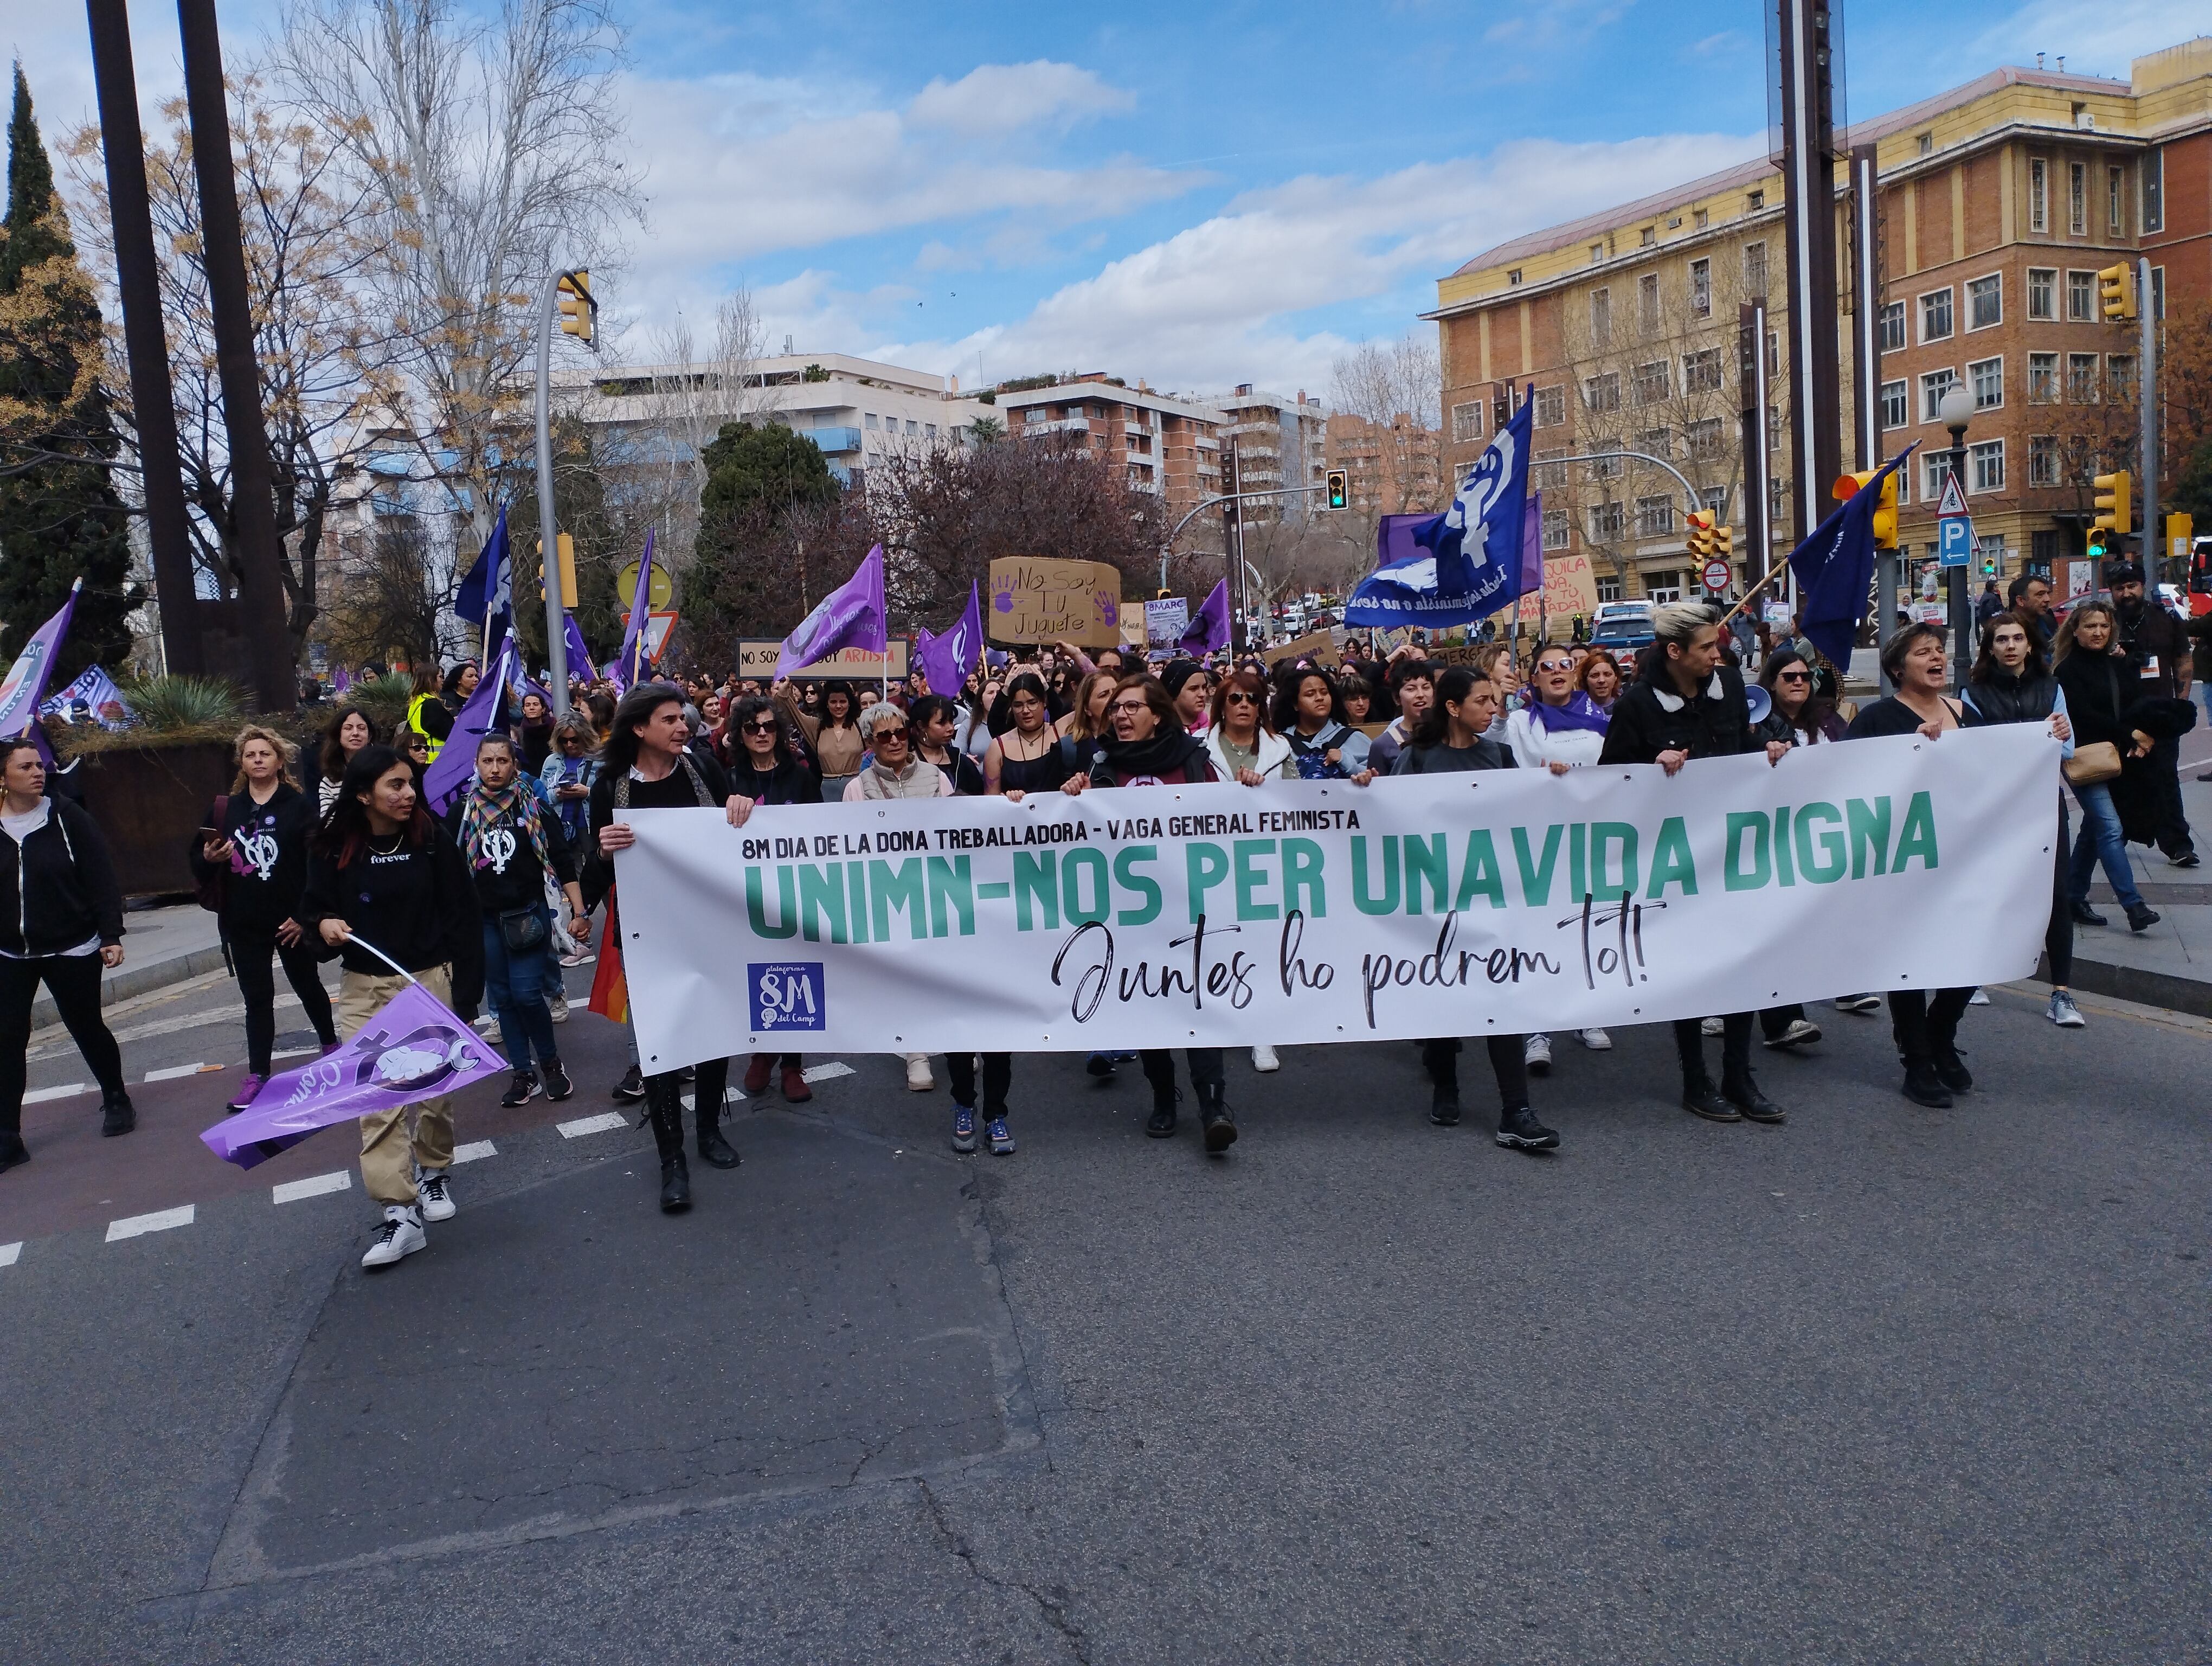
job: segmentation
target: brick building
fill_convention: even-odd
[[[1171,521],[1220,488],[1220,431],[1228,418],[1221,409],[1152,392],[1140,380],[1134,388],[1103,373],[1088,373],[1045,386],[998,392],[997,403],[1011,437],[1034,438],[1056,433],[1081,436],[1084,450],[1124,460],[1132,486],[1162,494]]]
[[[1250,491],[1278,487],[1316,486],[1324,483],[1327,410],[1321,401],[1299,390],[1294,398],[1267,392],[1244,383],[1225,395],[1206,396],[1200,403],[1221,410],[1225,418],[1218,435],[1236,455],[1238,489]],[[1247,527],[1283,521],[1304,521],[1313,506],[1310,495],[1255,501],[1241,506]]]
[[[1337,413],[1326,419],[1326,467],[1345,469],[1351,509],[1370,516],[1440,509],[1449,494],[1443,489],[1441,471],[1442,435],[1401,412],[1388,425],[1346,413]]]
[[[1977,406],[1966,439],[1968,502],[1984,546],[2006,575],[2081,552],[2095,473],[2136,459],[2136,327],[2104,323],[2096,304],[2095,271],[2142,252],[2153,264],[2151,307],[2212,303],[2212,37],[2136,59],[2128,82],[2013,66],[1853,128],[1845,141],[1876,144],[1883,454],[1919,440],[1900,534],[1918,561],[1933,556],[1932,452],[1951,443],[1934,410],[1952,379],[1968,385]],[[1600,453],[1600,462],[1543,466],[1547,547],[1590,552],[1603,595],[1679,595],[1692,582],[1680,524],[1680,489],[1669,476],[1626,453],[1662,454],[1742,527],[1737,302],[1764,294],[1775,325],[1764,355],[1775,406],[1787,409],[1791,371],[1779,321],[1785,303],[1782,178],[1776,164],[1760,160],[1487,251],[1440,283],[1438,295],[1448,468],[1474,457],[1522,387],[1534,384],[1534,460]],[[1790,524],[1788,445],[1778,424],[1768,435],[1779,546]],[[1849,328],[1848,233],[1842,167],[1837,169],[1840,302]],[[1767,566],[1737,536],[1747,575]],[[1849,399],[1848,344],[1838,344]],[[1845,411],[1846,467],[1856,423]]]

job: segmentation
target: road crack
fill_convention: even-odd
[[[1025,1581],[997,1577],[982,1566],[965,1536],[951,1525],[943,1502],[927,1479],[917,1478],[916,1484],[937,1533],[947,1550],[976,1581],[999,1592],[1019,1592],[1034,1604],[1041,1618],[1063,1639],[1077,1661],[1090,1665],[1087,1634],[1070,1618],[1065,1600],[1047,1595]]]

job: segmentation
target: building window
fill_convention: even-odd
[[[1880,350],[1884,353],[1901,351],[1906,347],[1906,306],[1902,301],[1882,305],[1879,313],[1880,334]]]
[[[2070,353],[2067,360],[2067,398],[2071,404],[2093,404],[2099,402],[2100,363],[2099,356],[2094,353]]]
[[[2106,384],[2112,399],[2116,403],[2127,404],[2135,402],[2137,395],[2135,356],[2114,354],[2106,359]]]
[[[1782,411],[1770,405],[1767,414],[1767,448],[1770,453],[1781,450],[1784,434],[1784,423]]]
[[[1594,346],[1601,347],[1607,345],[1610,340],[1610,287],[1601,287],[1592,290],[1589,299],[1590,316],[1590,331]]]
[[[1682,574],[1679,569],[1650,572],[1644,575],[1647,599],[1660,604],[1679,602],[1682,598]]]
[[[2097,294],[2096,275],[2094,271],[2069,271],[2068,274],[2068,295],[2067,315],[2069,321],[2087,322],[2095,320]]]
[[[1923,501],[1931,504],[1939,503],[1945,483],[1950,477],[1950,453],[1947,450],[1923,453]]]
[[[2029,220],[2031,231],[2039,233],[2048,232],[2048,172],[2045,159],[2032,158],[2029,162]]]
[[[1663,495],[1639,496],[1636,502],[1637,535],[1640,539],[1668,536],[1673,532],[1675,525],[1672,497]]]
[[[1968,378],[1976,410],[1999,409],[2003,405],[2003,362],[2001,356],[1970,362],[1967,367]]]
[[[1620,478],[1624,472],[1624,460],[1619,454],[1621,448],[1619,441],[1609,441],[1594,444],[1591,453],[1593,459],[1589,465],[1590,476],[1596,480]]]
[[[2027,396],[2031,404],[2053,404],[2058,400],[2058,355],[2051,352],[2034,352],[2028,355],[2028,380]]]
[[[2058,535],[2055,528],[2031,532],[2031,556],[2028,569],[2048,581],[2051,575],[2051,569],[2058,556]]]
[[[1604,258],[1604,243],[1601,241],[1589,245],[1589,260],[1592,264],[1601,264]]]
[[[1688,458],[1693,461],[1715,461],[1723,457],[1725,444],[1725,429],[1723,420],[1716,418],[1689,423],[1685,429]]]
[[[1600,604],[1617,603],[1622,600],[1622,581],[1617,576],[1601,576],[1596,579],[1596,597]]]
[[[1710,318],[1711,312],[1711,263],[1708,258],[1692,262],[1690,268],[1692,307],[1693,315],[1700,319]]]
[[[2112,166],[2108,167],[2108,233],[2115,238],[2122,236],[2124,231],[2124,172],[2122,167]]]
[[[933,441],[937,438],[937,426],[933,423],[925,424],[925,438]]]
[[[1049,408],[1042,405],[1030,406],[1025,410],[1024,419],[1026,423],[1040,423],[1052,419]]]
[[[1938,422],[1941,403],[1945,392],[1958,380],[1955,371],[1947,368],[1940,370],[1923,374],[1919,379],[1922,396],[1923,423]]]
[[[1539,490],[1563,490],[1567,486],[1567,468],[1565,464],[1550,460],[1565,455],[1565,450],[1555,449],[1548,452],[1537,452],[1532,456],[1531,483]]]
[[[1507,275],[1508,286],[1518,286],[1522,281],[1522,269],[1516,268],[1510,270]]]
[[[1969,449],[1970,490],[1974,493],[2000,492],[2005,489],[2004,441],[2000,439],[1973,444]]]
[[[1617,542],[1622,535],[1624,520],[1622,504],[1616,501],[1593,505],[1588,509],[1589,538],[1592,543],[1603,544]]]
[[[1545,510],[1542,519],[1542,546],[1546,550],[1565,550],[1570,542],[1570,519],[1567,510]]]
[[[1684,392],[1718,391],[1723,386],[1723,364],[1722,350],[1716,348],[1685,355],[1682,362]]]
[[[1924,131],[1916,136],[1916,155],[1919,156],[1927,156],[1932,154],[1933,145],[1932,131]]]
[[[1767,295],[1767,272],[1766,244],[1763,240],[1746,245],[1743,251],[1744,291],[1748,298],[1761,299]],[[1754,193],[1754,207],[1760,194]]]
[[[1537,388],[1534,398],[1534,426],[1540,428],[1559,426],[1565,421],[1564,390],[1563,385]]]
[[[1778,377],[1781,374],[1781,361],[1779,336],[1778,331],[1769,330],[1766,338],[1766,374],[1771,379]]]
[[[2032,436],[2030,440],[2030,469],[2029,485],[2035,487],[2057,487],[2061,483],[2058,441],[2055,436]]]
[[[1643,431],[1637,437],[1637,449],[1647,456],[1672,460],[1674,453],[1672,429],[1662,427]]]
[[[1996,326],[2002,322],[2002,275],[1993,274],[1969,281],[1967,287],[1970,331]]]
[[[1455,442],[1463,442],[1480,438],[1483,431],[1482,404],[1480,400],[1453,404],[1452,410],[1453,435]]]
[[[1901,379],[1882,384],[1881,390],[1881,420],[1884,430],[1905,427],[1909,421],[1908,384]]]
[[[2154,149],[2144,154],[2141,166],[2142,200],[2141,230],[2146,234],[2163,231],[2163,149]]]
[[[1655,246],[1656,241],[1656,232],[1655,227],[1646,227],[1642,228],[1639,234],[1639,247],[1650,247]]]
[[[2056,301],[2057,272],[2055,269],[2030,269],[2027,275],[2028,292],[2028,316],[2031,320],[2051,321],[2056,319]]]
[[[1639,407],[1658,403],[1666,399],[1670,392],[1669,363],[1665,359],[1634,366],[1632,374],[1632,403]]]
[[[2151,273],[2151,313],[2154,319],[2161,320],[2166,318],[2165,268],[2161,265],[2153,267]]]
[[[1587,378],[1583,384],[1586,407],[1594,413],[1617,411],[1620,407],[1620,376],[1616,371]]]
[[[1702,231],[1709,228],[1709,211],[1703,209],[1694,210],[1692,219],[1692,229],[1698,231]]]
[[[878,418],[876,413],[865,413],[864,422],[865,429],[869,431],[877,431],[878,428]],[[556,530],[559,524],[556,520]]]
[[[2087,169],[2085,164],[2076,161],[2069,164],[2069,226],[2070,234],[2076,236],[2086,236],[2087,218]]]
[[[1657,273],[1647,273],[1639,277],[1638,292],[1638,327],[1642,333],[1648,336],[1658,333],[1660,326],[1660,285]]]
[[[1765,206],[1765,194],[1763,191],[1753,191],[1747,194],[1747,212],[1755,212],[1762,210]]]
[[[908,436],[917,436],[919,432],[919,426],[917,421],[914,419],[908,419],[905,427],[905,432]]]
[[[1727,520],[1729,489],[1725,487],[1707,489],[1700,493],[1700,501],[1705,509],[1714,515],[1717,523]]]
[[[1952,290],[1947,287],[1940,290],[1922,295],[1919,299],[1920,313],[1920,340],[1923,344],[1951,337],[1954,330]]]

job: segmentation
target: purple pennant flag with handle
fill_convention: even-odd
[[[880,654],[887,650],[884,547],[874,545],[849,581],[826,596],[783,641],[774,678],[781,680],[788,672],[816,663],[842,648],[853,648]]]
[[[268,1080],[249,1109],[205,1130],[200,1138],[216,1156],[247,1170],[325,1127],[456,1091],[507,1069],[507,1063],[471,1028],[418,982],[409,984],[336,1051]]]
[[[0,684],[0,739],[14,738],[32,724],[69,626],[83,581],[78,577],[60,609],[27,641]],[[43,754],[43,734],[38,736]]]
[[[1229,602],[1226,581],[1220,580],[1196,614],[1190,619],[1177,644],[1179,651],[1207,654],[1227,648],[1231,641]]]
[[[477,743],[486,732],[503,727],[504,703],[515,665],[512,637],[501,637],[474,692],[455,718],[452,730],[423,775],[423,792],[429,813],[441,818],[475,773]]]
[[[916,659],[927,679],[929,692],[957,698],[969,674],[975,667],[981,653],[983,634],[979,588],[971,580],[971,597],[962,617],[951,630],[939,636],[925,631],[919,633]]]
[[[564,632],[567,651],[567,666],[572,675],[586,678],[590,676],[593,661],[574,614],[564,615]]]
[[[624,691],[641,679],[646,632],[643,625],[649,614],[653,564],[653,529],[648,526],[636,585],[631,599],[624,635],[618,658],[622,669],[620,683]]]

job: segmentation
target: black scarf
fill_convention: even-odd
[[[1100,750],[1111,768],[1122,774],[1163,775],[1180,769],[1188,770],[1194,761],[1205,759],[1206,749],[1203,742],[1177,727],[1158,728],[1148,739],[1125,743],[1109,735],[1100,739]]]

